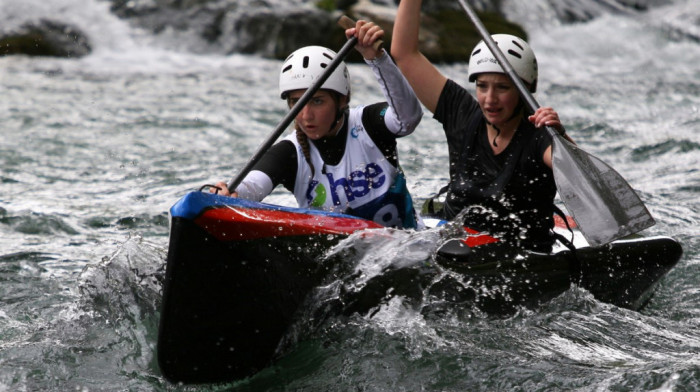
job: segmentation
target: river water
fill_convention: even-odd
[[[208,182],[230,179],[283,117],[286,108],[276,93],[279,62],[253,56],[192,54],[174,49],[173,42],[155,38],[111,16],[105,2],[68,0],[51,5],[35,1],[3,0],[4,11],[59,15],[81,26],[92,38],[96,51],[82,59],[6,57],[0,59],[0,391],[201,391],[231,389],[253,391],[452,391],[479,390],[687,391],[700,389],[700,209],[697,202],[700,189],[700,4],[694,0],[681,1],[635,16],[605,15],[581,24],[530,23],[530,39],[541,64],[539,103],[557,108],[570,133],[582,148],[611,164],[636,189],[658,223],[642,234],[672,236],[683,244],[684,254],[678,265],[664,278],[649,304],[638,313],[599,302],[576,287],[540,307],[496,318],[469,311],[465,317],[426,318],[395,297],[370,317],[357,316],[324,325],[316,339],[301,342],[275,366],[247,380],[228,385],[187,387],[170,384],[160,376],[155,357],[162,268],[168,245],[168,209],[181,195]],[[419,200],[436,191],[447,180],[447,153],[439,125],[427,113],[417,133],[400,141],[401,160],[413,195]],[[362,64],[351,64],[354,102],[370,103],[381,99],[371,74]],[[440,67],[455,80],[465,81],[466,64]],[[266,200],[275,203],[294,204],[281,189]],[[397,247],[389,253],[411,252]]]

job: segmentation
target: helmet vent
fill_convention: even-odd
[[[282,71],[282,73],[289,71],[292,67],[291,63],[290,65],[287,65]]]
[[[328,65],[327,63],[321,63],[320,66],[325,69]]]
[[[524,47],[517,42],[518,41],[512,40],[511,43],[518,47],[522,50],[524,50]]]
[[[508,53],[513,56],[518,58],[522,58],[522,56],[518,53],[512,50],[508,50]]]
[[[303,69],[304,68],[308,68],[309,64],[309,56],[304,56],[302,64]]]

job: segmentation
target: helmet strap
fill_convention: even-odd
[[[336,103],[338,107],[336,114],[335,119],[330,127],[330,131],[331,130],[335,129],[344,118],[344,116],[348,108],[347,102],[342,106],[340,105],[341,97],[342,97],[340,93],[331,90],[335,98]]]
[[[340,128],[338,124],[341,124],[344,118],[345,111],[344,108],[340,108],[337,112],[336,117],[333,123],[330,128],[331,131],[337,127]],[[337,135],[337,130],[336,133]]]
[[[519,98],[518,104],[516,106],[511,116],[508,118],[507,122],[517,117],[517,116],[521,116],[523,115],[523,111],[525,106],[522,98]]]
[[[524,104],[522,98],[519,101],[512,114],[506,121],[506,123],[512,120],[523,113],[524,108]],[[491,126],[496,130],[496,134],[492,142],[494,147],[498,147],[497,143],[496,142],[497,137],[501,134],[501,129],[497,126],[487,120],[486,121],[487,125]]]
[[[494,147],[498,147],[497,143],[496,142],[497,137],[500,135],[501,131],[501,129],[495,125],[494,124],[490,124],[496,131],[497,132],[493,140],[493,145]]]

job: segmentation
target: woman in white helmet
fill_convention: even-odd
[[[233,194],[242,198],[260,201],[280,183],[293,193],[300,207],[318,208],[347,213],[369,219],[389,227],[416,228],[419,223],[399,165],[395,139],[411,134],[422,118],[422,108],[412,89],[384,49],[374,49],[373,44],[384,36],[384,31],[373,23],[359,20],[353,28],[346,30],[346,37],[357,36],[358,42],[356,47],[373,71],[382,89],[386,102],[349,108],[351,90],[348,69],[341,63],[295,118],[293,133],[273,146],[245,177]],[[286,59],[281,69],[279,83],[281,97],[292,107],[323,72],[337,53],[323,47],[309,46],[297,50]],[[224,182],[217,183],[225,196],[229,194]]]
[[[399,5],[394,27],[391,49],[392,56],[422,102],[443,125],[448,145],[450,165],[450,182],[440,193],[446,192],[442,209],[436,212],[437,216],[452,220],[458,213],[467,226],[500,236],[503,240],[531,249],[549,251],[554,241],[552,232],[554,208],[553,201],[556,191],[552,170],[551,146],[553,141],[547,132],[538,128],[547,125],[564,132],[557,114],[552,108],[543,107],[528,116],[518,90],[485,44],[481,42],[473,49],[469,63],[468,80],[475,83],[476,97],[472,97],[467,90],[443,75],[418,49],[421,0],[402,0]],[[500,34],[492,36],[518,75],[534,93],[537,86],[537,64],[534,54],[527,43],[518,37]]]

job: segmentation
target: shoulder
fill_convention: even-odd
[[[461,143],[470,138],[466,134],[473,135],[481,129],[484,118],[477,102],[467,90],[453,81],[448,80],[435,113],[434,118],[439,121],[442,125],[449,142],[454,143]]]
[[[294,142],[287,137],[271,147],[255,165],[253,169],[260,171],[269,176],[275,186],[281,183],[289,190],[291,185],[295,181],[298,162],[297,148]]]
[[[389,106],[387,102],[379,102],[374,104],[373,104],[362,107],[362,122],[365,124],[384,124],[384,118]]]
[[[544,129],[538,129],[531,123],[525,119],[521,124],[518,132],[522,132],[524,137],[525,147],[528,150],[526,155],[535,157],[538,162],[544,153],[552,144],[552,136]]]
[[[546,129],[542,128],[536,128],[531,122],[526,119],[523,119],[520,128],[527,136],[531,143],[551,145],[552,141],[552,136],[548,133]]]
[[[440,95],[440,99],[437,105],[448,105],[455,102],[459,103],[465,100],[469,102],[474,101],[474,99],[467,89],[457,83],[453,79],[448,79]]]
[[[254,169],[261,171],[269,175],[271,173],[277,171],[279,167],[283,167],[286,165],[296,165],[297,153],[297,148],[291,140],[286,138],[270,147],[255,165]]]
[[[389,106],[387,102],[380,102],[372,104],[354,107],[350,109],[348,128],[352,129],[360,127],[369,135],[374,139],[377,136],[384,138],[396,139],[396,135],[391,132],[387,126],[385,120],[385,115]]]
[[[275,154],[289,154],[296,155],[296,136],[294,132],[292,134],[272,146],[269,151]]]
[[[434,114],[434,118],[443,123],[449,122],[450,119],[457,116],[462,117],[470,115],[478,108],[478,104],[468,90],[450,79],[448,79],[440,95],[436,109]]]
[[[297,144],[293,134],[292,134],[291,138],[286,138],[271,146],[261,159],[260,164],[255,166],[263,166],[268,167],[292,160],[296,163],[297,151]]]

